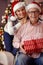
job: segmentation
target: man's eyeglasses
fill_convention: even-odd
[[[34,13],[36,14],[40,11],[27,11],[32,14]]]

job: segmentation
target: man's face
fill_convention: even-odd
[[[34,8],[31,8],[27,13],[29,17],[31,22],[34,23],[38,21],[39,17],[39,13],[40,13],[38,9]]]
[[[26,16],[26,12],[25,7],[22,7],[18,9],[15,13],[18,19],[21,19],[25,17]]]

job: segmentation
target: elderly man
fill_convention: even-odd
[[[24,24],[26,22],[27,16],[26,16],[25,3],[24,2],[17,2],[14,6],[13,8],[13,11],[17,19],[17,20],[13,22],[11,22],[11,19],[14,19],[14,17],[12,17],[8,21],[7,25],[5,27],[4,29],[6,33],[4,35],[5,46],[6,46],[6,50],[13,53],[15,55],[17,50],[15,49],[12,50],[12,40],[15,32],[15,34],[22,24]],[[18,24],[17,22],[19,22]],[[16,23],[17,23],[17,24]],[[16,24],[16,25],[15,24]],[[6,37],[7,36],[7,37]]]
[[[42,24],[40,19],[39,18],[39,14],[40,16],[41,9],[39,4],[35,2],[34,2],[32,3],[27,6],[26,7],[27,13],[29,17],[29,21],[28,19],[27,22],[20,27],[22,28],[20,28],[15,36],[14,41],[13,39],[13,44],[14,48],[18,48],[19,50],[18,54],[15,65],[27,65],[31,65],[32,62],[32,64],[35,63],[34,65],[43,65],[43,54],[40,53],[43,52],[43,24]],[[29,64],[28,64],[28,63],[29,63]]]

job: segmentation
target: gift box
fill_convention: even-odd
[[[27,41],[29,40],[25,41],[24,42],[24,47],[23,45],[24,50],[28,53],[26,54],[37,53],[41,52],[41,49],[43,49],[43,39],[37,39],[35,40],[31,40]]]

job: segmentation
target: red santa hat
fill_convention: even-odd
[[[12,15],[14,16],[13,8],[15,5],[16,4],[20,1],[15,1],[13,2],[12,3]]]
[[[16,1],[20,1],[18,0],[10,0],[11,4],[12,3]]]
[[[32,8],[37,8],[41,13],[41,8],[39,4],[36,2],[32,2],[32,3],[26,6],[26,11],[27,11]]]
[[[24,6],[25,8],[25,2],[18,2],[18,4],[17,2],[13,8],[14,13],[20,8]]]

